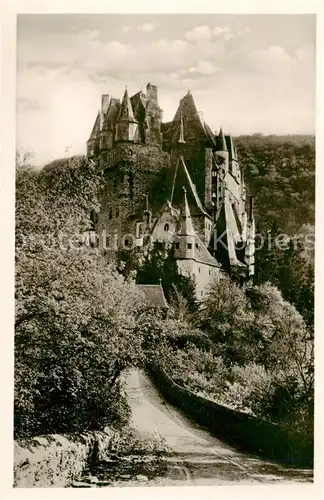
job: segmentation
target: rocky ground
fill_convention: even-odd
[[[142,486],[205,485],[270,483],[296,483],[312,481],[312,470],[291,468],[263,460],[257,457],[241,453],[224,443],[186,419],[179,411],[165,402],[147,376],[141,372],[134,370],[127,375],[127,393],[132,409],[132,425],[141,440],[160,440],[168,451],[161,455],[152,453],[128,456],[113,456],[85,471],[81,478],[73,483],[73,487]]]

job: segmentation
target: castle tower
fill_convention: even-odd
[[[187,197],[187,192],[185,188],[183,188],[183,203],[181,208],[180,217],[178,223],[177,230],[177,234],[175,240],[175,252],[174,254],[175,258],[180,260],[187,259],[194,259],[195,247],[195,240],[196,236],[194,230]]]
[[[162,135],[161,130],[162,114],[162,110],[158,103],[157,86],[152,84],[148,83],[146,87],[146,99],[147,101],[145,114],[146,114],[145,120],[146,124],[145,135],[145,143],[149,144],[162,146]]]
[[[117,119],[116,126],[116,130],[115,141],[121,141],[138,142],[138,123],[135,119],[131,103],[128,92],[126,87],[124,94],[120,107]]]
[[[222,167],[226,173],[228,172],[229,160],[229,154],[225,138],[222,127],[220,127],[220,130],[218,135],[216,139],[216,156],[218,165],[222,166]]]
[[[107,94],[103,94],[101,97],[100,121],[100,150],[108,149],[108,135],[107,120],[106,118],[110,103],[110,96]]]
[[[227,136],[226,137],[226,142],[228,147],[229,155],[230,172],[240,183],[240,171],[238,163],[237,155],[233,140],[231,136],[231,135]]]
[[[253,201],[254,201],[252,196],[250,196],[249,201],[249,210],[247,226],[247,240],[245,250],[245,260],[247,267],[247,278],[251,278],[254,276],[255,252],[255,223],[253,209]]]

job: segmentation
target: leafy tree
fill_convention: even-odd
[[[138,270],[137,275],[137,279],[138,283],[157,283],[161,280],[165,295],[168,301],[172,302],[175,309],[177,309],[180,316],[186,314],[185,309],[192,313],[197,311],[198,307],[195,290],[195,284],[193,280],[180,274],[178,270],[177,264],[173,256],[173,251],[165,247],[155,243]]]
[[[314,319],[314,280],[313,239],[314,231],[311,226],[305,227],[301,233],[293,237],[285,236],[274,222],[264,236],[264,240],[265,244],[260,246],[260,249],[256,253],[256,268],[255,283],[260,284],[269,281],[279,287],[286,300],[292,302],[303,316],[309,326],[312,327]]]
[[[129,411],[120,391],[119,375],[126,368],[143,362],[142,335],[134,335],[136,316],[142,305],[142,299],[136,291],[134,282],[126,279],[105,263],[96,250],[82,243],[82,236],[89,227],[89,212],[98,207],[97,194],[100,180],[92,164],[82,158],[69,161],[55,169],[38,172],[28,165],[19,165],[17,170],[16,199],[16,313],[15,324],[15,434],[20,437],[47,432],[66,432],[97,428],[108,424],[121,424],[126,422]]]
[[[228,277],[224,275],[221,279],[214,282],[199,314],[199,324],[203,331],[207,333],[220,353],[228,364],[235,362],[240,363],[244,363],[254,354],[251,350],[252,342],[249,346],[245,340],[248,336],[253,320],[253,314],[250,308],[248,300],[245,294],[245,289],[234,282]]]

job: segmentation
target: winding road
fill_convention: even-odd
[[[297,469],[284,467],[251,455],[240,453],[190,421],[178,410],[165,401],[146,374],[137,370],[131,370],[126,377],[126,390],[132,411],[132,424],[140,439],[144,440],[152,438],[162,439],[173,453],[164,459],[167,463],[166,471],[163,477],[159,477],[148,481],[152,486],[181,484],[194,485],[214,485],[234,483],[264,483],[307,482],[312,481],[312,471],[308,469]]]

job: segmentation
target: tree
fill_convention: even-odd
[[[244,363],[253,356],[252,346],[252,342],[247,340],[249,337],[248,333],[253,321],[253,315],[247,298],[245,292],[245,288],[240,286],[224,275],[221,279],[214,282],[199,314],[199,324],[202,330],[208,334],[217,348],[228,364],[235,363]]]
[[[97,195],[100,179],[91,163],[82,158],[70,161],[56,169],[38,172],[28,165],[18,165],[16,191],[16,301],[15,336],[15,435],[20,437],[47,432],[69,432],[102,427],[108,423],[119,424],[125,423],[129,411],[120,391],[119,376],[125,368],[143,363],[142,335],[134,335],[137,315],[142,306],[142,299],[139,295],[132,280],[127,280],[101,258],[97,251],[82,243],[82,236],[89,227],[91,210],[98,207]]]
[[[138,283],[157,283],[161,280],[165,295],[168,301],[172,302],[173,307],[177,310],[180,315],[186,315],[186,310],[192,313],[196,312],[198,307],[195,290],[195,283],[191,278],[181,275],[178,270],[177,264],[174,258],[172,249],[168,249],[164,246],[161,247],[158,243],[155,243],[143,262],[139,267],[137,273],[137,279]]]

